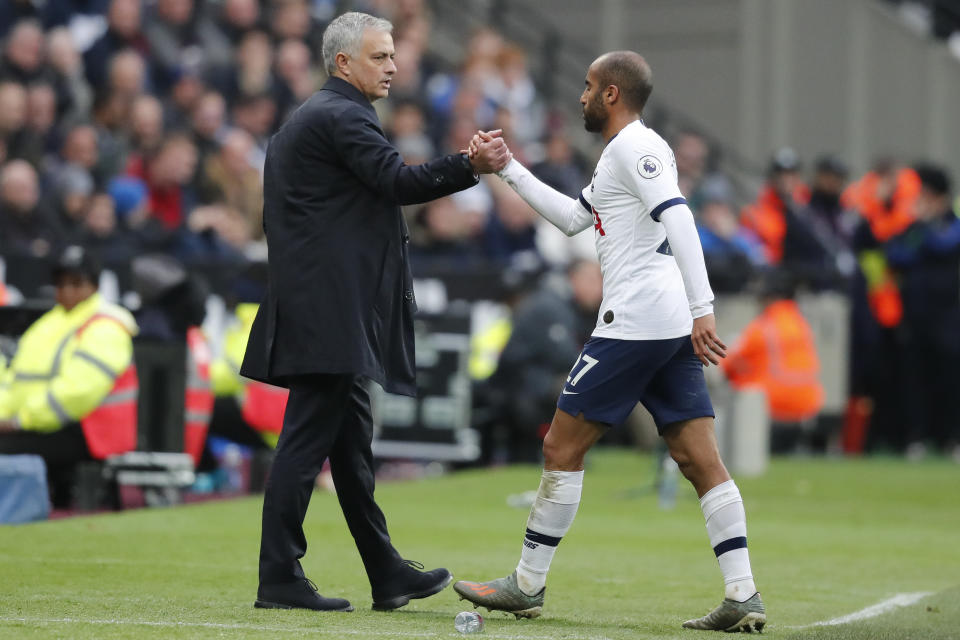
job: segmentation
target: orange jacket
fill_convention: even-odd
[[[110,392],[97,408],[81,420],[81,426],[91,455],[96,459],[104,459],[112,455],[126,453],[135,449],[137,442],[137,405],[139,385],[135,366],[131,363],[125,371],[117,377]],[[78,336],[93,322],[100,319],[114,320],[110,315],[96,314],[75,331]]]
[[[755,232],[763,244],[766,257],[770,264],[778,264],[782,261],[784,249],[783,244],[787,229],[787,223],[785,213],[785,204],[772,185],[767,185],[760,192],[756,201],[752,204],[745,207],[741,214],[741,225]],[[809,199],[809,191],[805,186],[795,190],[794,199],[800,203],[806,203]]]
[[[754,387],[762,388],[766,392],[772,419],[782,422],[796,422],[814,417],[823,406],[824,390],[818,377],[819,363],[811,329],[793,300],[780,300],[771,304],[747,326],[737,343],[722,363],[723,370],[735,388]]]
[[[187,332],[187,344],[188,348],[185,405],[184,451],[192,456],[195,465],[199,463],[203,450],[213,410],[214,396],[211,387],[209,371],[211,356],[208,343],[199,327],[190,327]]]
[[[896,177],[896,184],[889,200],[881,200],[877,194],[881,179],[880,175],[872,171],[867,173],[858,181],[848,186],[843,193],[842,202],[846,208],[858,211],[869,224],[874,237],[881,243],[903,232],[913,221],[913,204],[921,189],[920,179],[912,169],[906,168],[899,171]]]
[[[4,283],[0,281],[0,306],[3,306],[7,304],[8,293]]]

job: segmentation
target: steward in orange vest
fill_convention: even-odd
[[[756,234],[763,244],[767,261],[774,266],[780,264],[784,257],[784,243],[788,229],[787,208],[805,206],[809,200],[809,189],[802,179],[799,158],[792,148],[782,148],[774,155],[768,173],[768,180],[754,203],[745,207],[741,214],[741,224]]]
[[[193,457],[195,468],[199,463],[204,447],[213,412],[214,400],[210,377],[211,353],[207,340],[200,327],[192,326],[186,332],[187,348],[187,368],[184,413],[184,451]]]
[[[79,461],[104,458],[133,450],[137,440],[137,405],[138,381],[132,358],[132,337],[138,329],[132,315],[121,307],[106,302],[97,292],[99,268],[95,260],[79,246],[67,248],[53,271],[57,305],[31,325],[20,339],[17,352],[0,380],[0,454],[30,453],[42,456],[47,464],[55,506],[68,506],[71,470]]]
[[[721,365],[732,386],[737,389],[751,387],[763,389],[767,396],[770,414],[774,422],[789,423],[800,423],[815,417],[823,406],[824,390],[819,378],[819,361],[811,329],[792,296],[792,291],[767,291],[767,305],[759,316],[749,323]]]

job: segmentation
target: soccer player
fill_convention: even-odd
[[[639,400],[651,412],[673,458],[698,493],[709,537],[725,581],[725,598],[718,607],[704,617],[683,622],[686,628],[733,631],[760,631],[766,622],[765,608],[753,580],[747,548],[745,514],[740,493],[720,458],[714,431],[714,414],[705,383],[702,366],[717,365],[727,349],[716,334],[711,292],[693,216],[679,190],[674,155],[664,140],[641,121],[642,110],[652,89],[652,72],[642,56],[626,50],[604,54],[590,65],[581,99],[586,130],[600,133],[607,143],[589,184],[575,200],[544,185],[514,159],[498,174],[542,216],[570,236],[592,227],[603,273],[604,293],[597,326],[569,374],[543,447],[544,469],[538,493],[529,515],[519,563],[512,575],[487,582],[457,581],[455,591],[473,604],[532,618],[541,615],[547,574],[555,549],[573,522],[581,496],[585,454],[610,426],[623,422]],[[478,134],[471,144],[471,151],[490,136]]]

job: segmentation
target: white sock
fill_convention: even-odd
[[[516,570],[518,585],[522,591],[528,595],[535,595],[544,587],[548,570],[557,546],[574,520],[580,501],[582,488],[583,472],[548,471],[544,470],[537,496],[529,516],[520,560]]]
[[[741,602],[753,596],[757,591],[753,580],[747,546],[745,513],[740,492],[732,479],[711,488],[700,500],[710,542],[718,559],[719,565],[725,581],[725,597]]]

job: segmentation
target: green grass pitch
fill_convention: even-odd
[[[452,638],[454,614],[467,608],[450,589],[389,614],[372,612],[369,585],[333,495],[315,493],[305,526],[310,547],[303,565],[325,594],[350,598],[357,610],[349,614],[254,610],[260,507],[259,497],[174,508],[143,510],[0,528],[0,638]],[[893,459],[775,459],[766,477],[737,479],[745,498],[753,571],[768,608],[767,636],[795,639],[902,639],[960,638],[960,467],[942,459],[915,464]],[[719,602],[723,587],[693,490],[683,484],[675,510],[658,511],[655,494],[642,490],[652,482],[652,459],[623,451],[600,450],[589,457],[581,511],[552,564],[543,618],[530,621],[483,612],[488,623],[481,637],[531,640],[713,637],[709,632],[680,630],[682,620],[704,614]],[[507,506],[506,495],[536,488],[540,469],[527,466],[461,473],[433,479],[382,485],[377,492],[398,549],[408,558],[451,569],[458,578],[491,579],[514,569],[527,513]],[[916,603],[869,618],[832,626],[806,626],[854,613],[898,595],[929,592]]]

